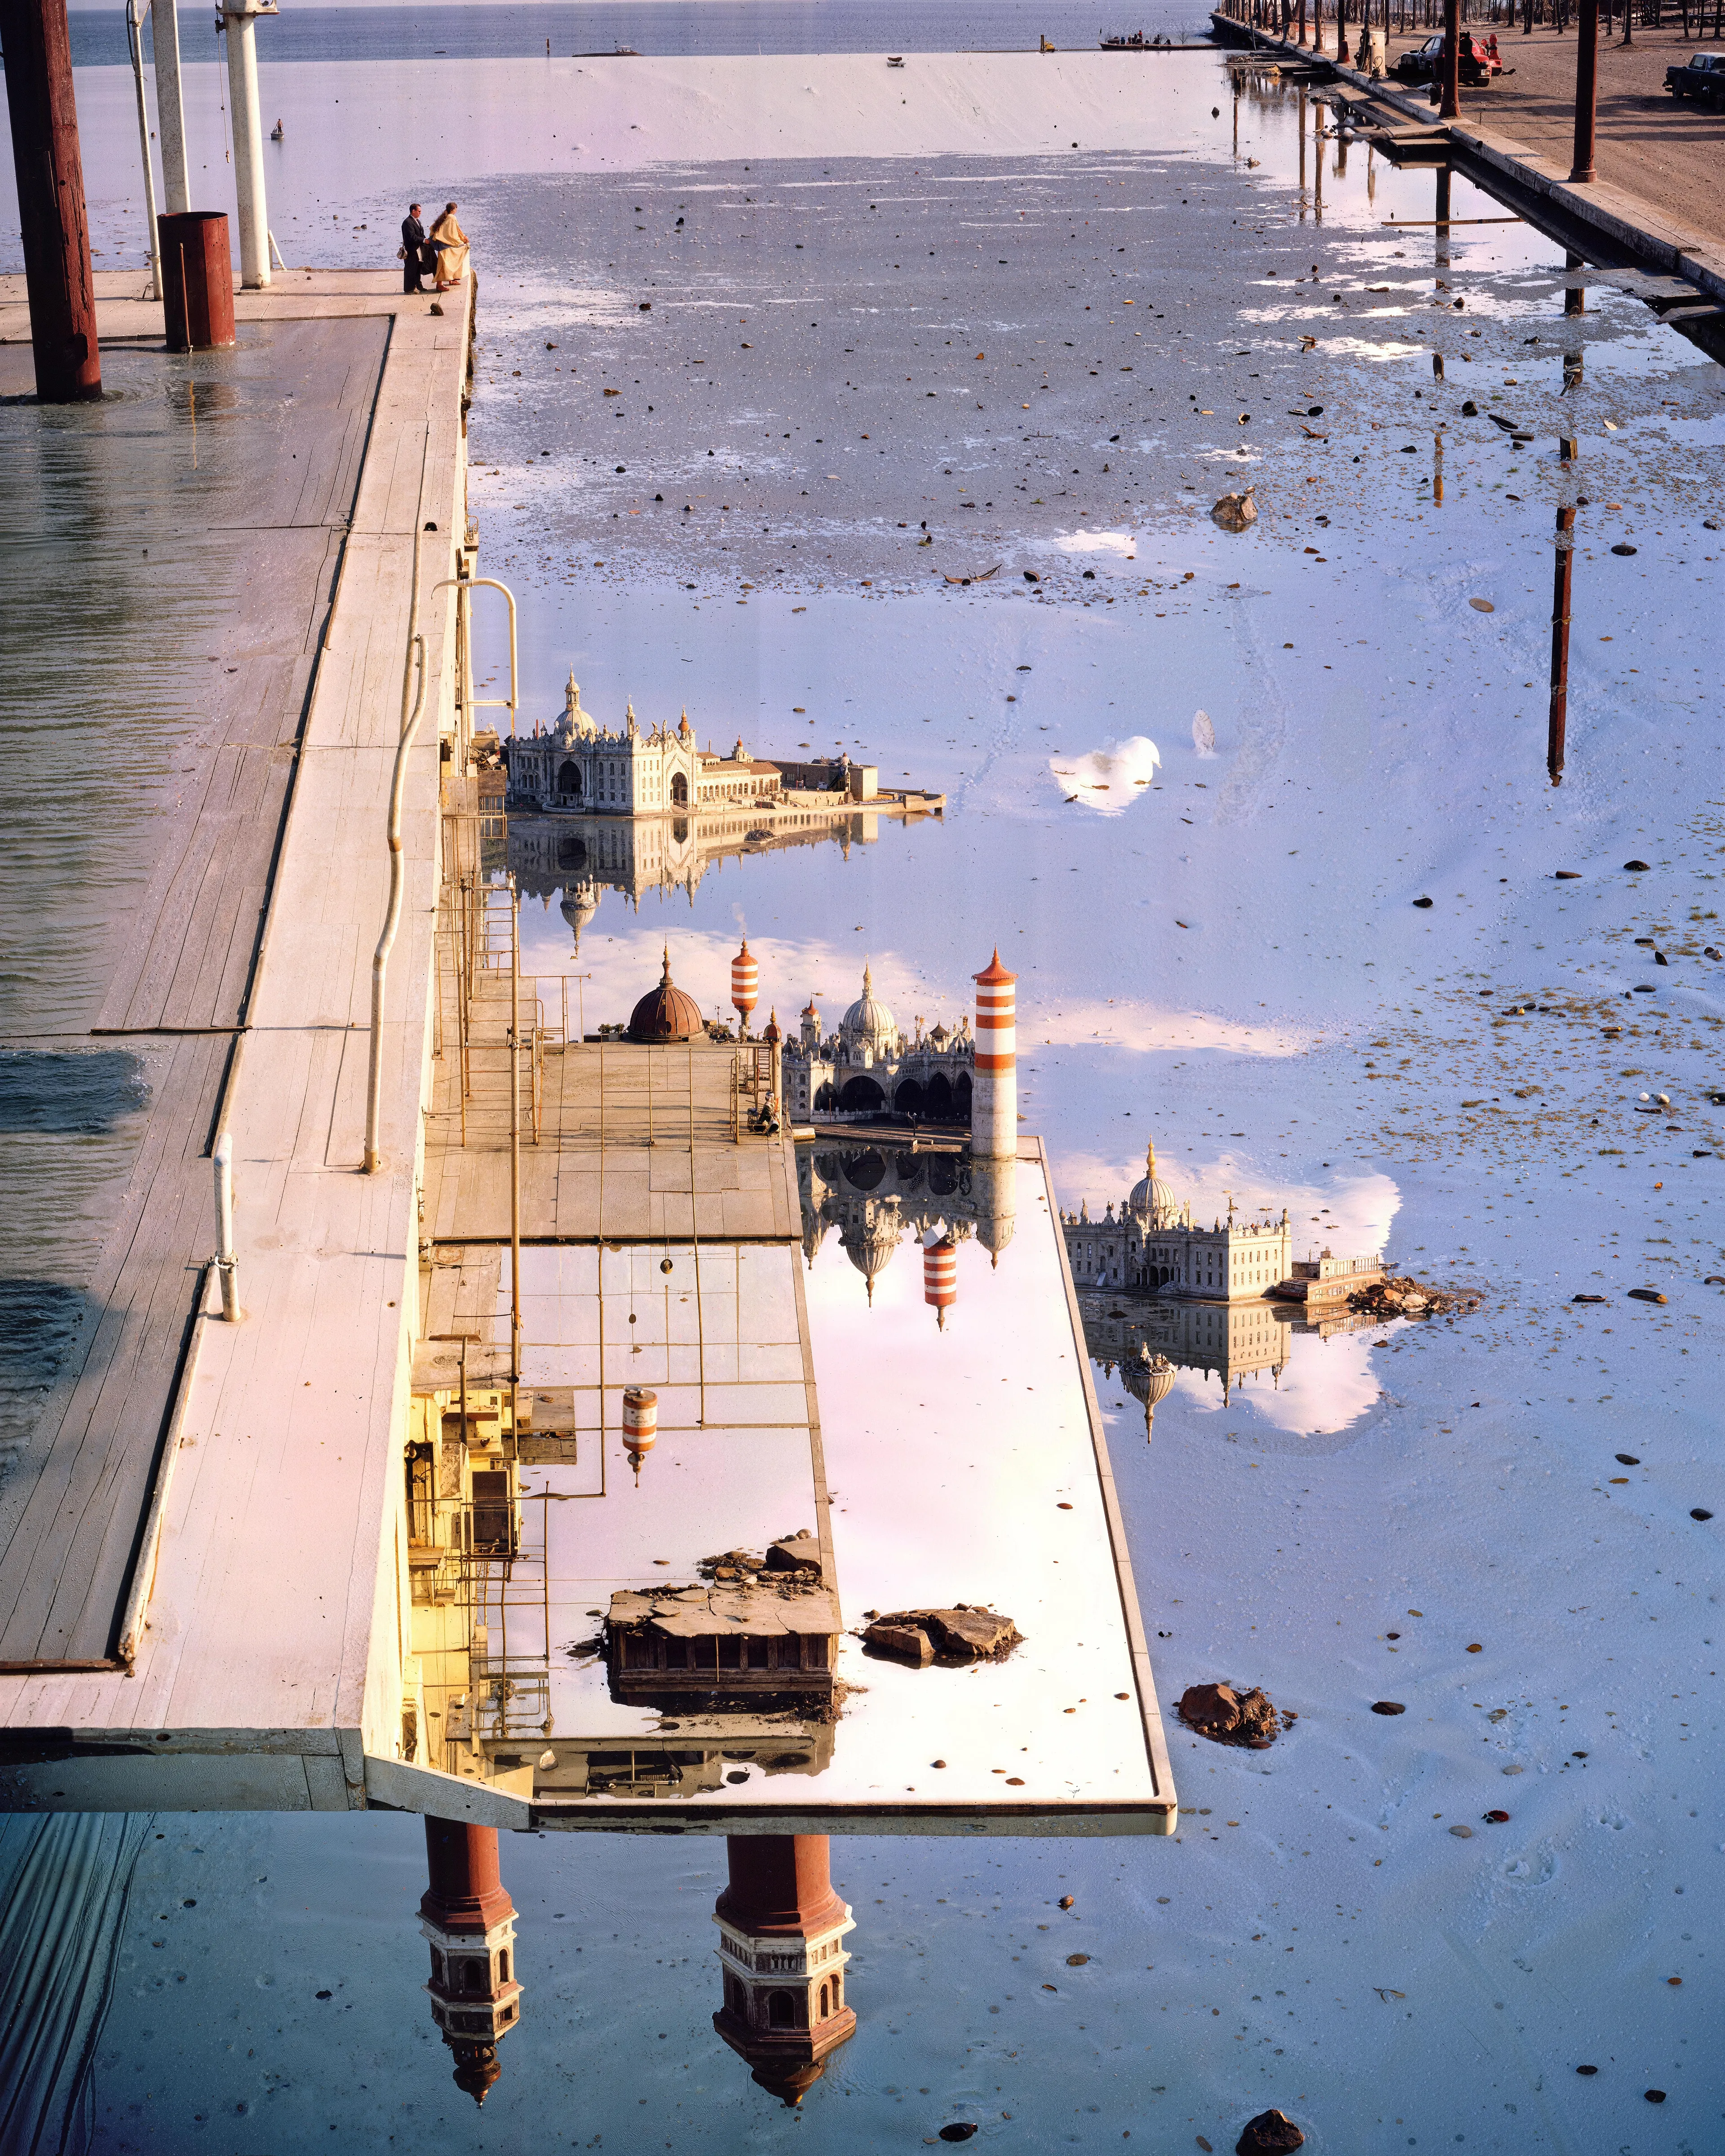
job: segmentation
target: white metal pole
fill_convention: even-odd
[[[370,1043],[363,1173],[376,1173],[382,1164],[381,1135],[382,1032],[388,962],[398,927],[402,904],[403,875],[402,815],[408,759],[425,701],[425,642],[418,629],[421,533],[414,532],[407,646],[403,665],[402,717],[390,793],[387,828],[390,886],[385,921],[372,960]],[[413,687],[417,658],[417,692]]]
[[[277,13],[274,0],[223,0],[223,19],[228,38],[228,59],[243,286],[249,290],[267,287],[270,282],[261,121],[255,49],[255,23],[258,14]]]
[[[183,213],[190,209],[188,165],[186,144],[177,0],[150,0],[156,81],[156,97],[165,207],[169,215]]]
[[[146,0],[126,0],[126,20],[136,93],[141,143],[149,257],[151,275],[151,297],[159,301],[163,298],[163,291],[147,105],[144,80],[141,13]]]
[[[232,1135],[225,1131],[220,1134],[213,1157],[217,1233],[216,1267],[219,1283],[223,1318],[228,1322],[238,1322],[242,1315],[238,1296],[233,1212]]]

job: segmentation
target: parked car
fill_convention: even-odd
[[[1692,98],[1716,110],[1725,109],[1725,53],[1699,53],[1692,54],[1685,65],[1667,67],[1665,77],[1665,87],[1676,99]]]
[[[1391,71],[1399,80],[1414,85],[1438,81],[1442,72],[1445,35],[1439,32],[1399,56]],[[1502,72],[1502,62],[1478,38],[1465,35],[1461,44],[1459,64],[1459,80],[1472,88],[1489,85],[1494,74]]]

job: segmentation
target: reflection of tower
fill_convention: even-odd
[[[1017,1145],[1015,1025],[1015,976],[1002,967],[996,950],[987,969],[977,975],[975,1075],[972,1111],[972,1154],[978,1159],[1016,1159]]]
[[[1145,1405],[1147,1443],[1153,1440],[1153,1416],[1156,1407],[1173,1387],[1177,1367],[1168,1357],[1160,1353],[1153,1354],[1145,1342],[1140,1341],[1137,1362],[1122,1364],[1122,1382],[1128,1391]]]
[[[516,1912],[500,1877],[497,1830],[427,1817],[425,1822],[429,1881],[420,1906],[421,1931],[430,1943],[431,1980],[427,1985],[434,2020],[456,2061],[453,2079],[480,2105],[499,2075],[496,2046],[517,2020],[521,1986],[514,1978]]]
[[[871,1307],[874,1281],[891,1260],[903,1232],[897,1209],[891,1200],[880,1201],[866,1198],[854,1215],[841,1226],[840,1243],[855,1266],[863,1273],[867,1285],[867,1298]]]
[[[749,951],[745,935],[739,952],[732,962],[731,973],[732,1000],[739,1014],[742,1037],[747,1038],[749,1019],[758,1000],[758,970],[756,961]]]
[[[977,1240],[990,1252],[992,1265],[1013,1237],[1015,1224],[1017,1160],[1013,1157],[972,1161],[970,1199],[976,1220]]]
[[[730,1883],[716,1903],[714,1920],[720,1927],[724,2005],[714,2016],[714,2026],[726,2044],[752,2065],[755,2082],[794,2106],[824,2071],[826,2056],[855,2031],[855,2015],[845,2003],[845,1971],[850,1958],[840,1943],[855,1925],[849,1908],[830,1886],[827,1836],[751,1835],[726,1837]]]
[[[936,1310],[937,1327],[943,1332],[947,1310],[957,1301],[957,1250],[949,1232],[924,1245],[924,1302]]]

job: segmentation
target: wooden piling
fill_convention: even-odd
[[[101,386],[90,250],[74,93],[66,0],[0,0],[0,34],[13,141],[38,394],[44,403],[82,402],[100,397]]]

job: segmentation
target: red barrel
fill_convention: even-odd
[[[623,1397],[623,1434],[624,1444],[638,1467],[640,1457],[650,1450],[656,1440],[657,1420],[657,1395],[654,1390],[638,1388],[626,1389]]]
[[[218,212],[187,212],[158,216],[167,349],[177,352],[228,346],[235,343],[233,278],[227,215]]]
[[[949,1235],[931,1245],[925,1245],[923,1260],[925,1303],[937,1311],[937,1326],[943,1331],[945,1311],[957,1301],[957,1247]]]

